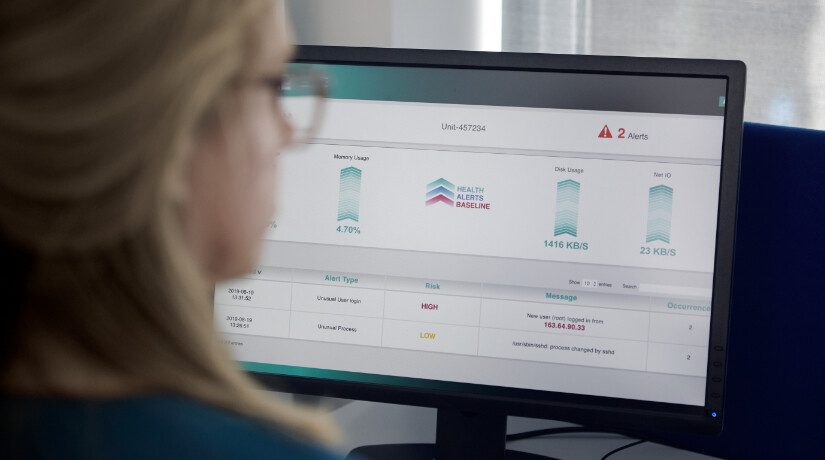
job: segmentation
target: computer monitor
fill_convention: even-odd
[[[487,414],[544,417],[622,431],[650,429],[716,433],[722,429],[728,317],[746,67],[739,61],[699,60],[300,46],[293,67],[323,71],[329,89],[322,124],[309,145],[282,155],[278,213],[266,237],[259,268],[244,278],[215,286],[215,321],[242,367],[274,388],[315,394],[434,407]]]

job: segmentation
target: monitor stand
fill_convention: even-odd
[[[549,457],[524,452],[507,450],[505,446],[507,415],[482,414],[443,408],[437,410],[436,444],[421,443],[417,444],[391,444],[364,446],[352,450],[348,457],[366,460],[407,460],[458,459],[471,458],[477,460],[554,460]]]

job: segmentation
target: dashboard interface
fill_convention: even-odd
[[[247,370],[401,385],[472,384],[703,406],[705,398],[726,88],[725,79],[325,64],[300,64],[326,72],[330,87],[322,124],[310,145],[280,154],[279,207],[266,236],[259,266],[244,278],[221,283],[215,287],[215,322],[235,357]]]

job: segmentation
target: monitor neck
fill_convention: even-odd
[[[478,413],[440,408],[437,413],[436,444],[436,458],[440,459],[463,458],[486,459],[505,459],[505,443],[507,420],[507,415]]]
[[[471,458],[477,460],[556,460],[550,457],[524,452],[506,450],[506,437],[507,415],[482,413],[441,408],[437,412],[436,444],[388,444],[359,447],[353,450],[348,458],[356,458],[364,460],[383,459],[404,460],[413,459],[430,460],[435,459],[442,460]]]

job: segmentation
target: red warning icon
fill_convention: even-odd
[[[607,125],[604,125],[598,136],[598,138],[611,138],[613,137]]]

